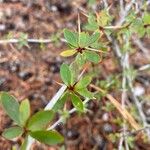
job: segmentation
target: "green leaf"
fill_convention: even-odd
[[[84,111],[84,106],[81,100],[77,95],[73,94],[71,94],[71,98],[73,106],[79,111],[82,112]]]
[[[88,30],[93,31],[97,30],[99,26],[98,25],[96,21],[96,19],[94,15],[93,14],[89,14],[88,19],[88,24],[84,27]]]
[[[71,30],[65,29],[64,30],[64,36],[68,43],[75,47],[78,47],[78,34],[75,33],[70,31]]]
[[[91,35],[89,40],[88,43],[89,46],[94,43],[98,40],[100,36],[99,32],[97,32]]]
[[[82,32],[79,34],[79,46],[82,48],[87,47],[85,46],[89,46],[86,44],[88,44],[89,38],[89,37],[88,33]]]
[[[27,126],[28,129],[32,131],[36,131],[40,130],[45,129],[51,120],[53,119],[54,115],[53,111],[48,110],[50,111],[42,111],[44,110],[40,111],[33,115],[29,120]]]
[[[88,6],[94,6],[92,5],[96,4],[96,0],[88,0]]]
[[[24,100],[23,100],[20,105],[19,110],[19,111],[20,124],[23,126],[27,123],[26,122],[28,119],[30,115],[30,104],[28,99]]]
[[[98,63],[100,61],[100,57],[96,52],[90,51],[85,51],[85,55],[87,59],[88,60],[94,63]]]
[[[112,16],[110,16],[108,10],[106,9],[102,10],[101,10],[99,14],[97,16],[97,21],[99,26],[105,26],[112,20]]]
[[[21,33],[19,38],[18,41],[18,45],[19,49],[23,47],[24,46],[28,46],[26,47],[30,46],[28,44],[27,38],[28,40],[28,35],[23,33]]]
[[[70,77],[72,77],[71,81],[71,85],[73,85],[77,79],[80,72],[80,70],[82,67],[83,66],[79,65],[77,60],[76,60],[72,62],[70,66],[70,68],[72,76]]]
[[[105,43],[97,42],[96,40],[96,42],[91,44],[90,47],[96,49],[100,49],[104,51],[107,51],[107,48]]]
[[[60,53],[60,55],[64,57],[68,57],[73,55],[78,52],[75,50],[66,50]]]
[[[86,76],[82,78],[81,78],[79,82],[75,85],[75,89],[81,89],[87,87],[90,83],[92,78],[90,76]]]
[[[64,137],[63,139],[62,135],[61,135],[56,131],[51,131],[53,130],[49,131],[39,131],[31,132],[30,135],[37,140],[42,143],[49,145],[55,145],[63,142],[64,141]]]
[[[4,130],[4,132],[2,134],[3,138],[4,136],[5,138],[10,140],[11,139],[15,138],[19,136],[23,133],[23,129],[21,127],[15,126],[17,127],[12,127]]]
[[[1,99],[2,105],[4,109],[10,118],[16,122],[18,124],[20,124],[19,117],[19,104],[16,99],[12,96],[5,92],[2,92],[1,97]]]
[[[62,81],[67,85],[70,85],[71,83],[71,72],[69,66],[66,64],[62,64],[60,68],[60,73]]]
[[[144,12],[143,20],[144,24],[150,24],[150,13],[146,12],[145,14]]]
[[[81,89],[76,89],[77,92],[82,96],[86,98],[90,98],[90,99],[94,98],[93,93],[92,93],[85,88]]]
[[[94,31],[98,29],[98,25],[96,23],[94,24],[87,24],[85,25],[85,29],[89,30],[90,31]]]
[[[78,64],[78,65],[82,67],[85,63],[86,62],[86,58],[85,55],[78,53],[78,55],[77,55],[75,60]]]
[[[57,102],[52,109],[53,111],[57,112],[57,111],[62,109],[68,97],[68,93],[66,91],[63,95],[62,97],[61,95],[61,97]]]

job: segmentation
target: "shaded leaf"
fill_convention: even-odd
[[[19,115],[20,123],[23,127],[26,123],[26,122],[28,119],[30,115],[30,105],[29,100],[25,99],[27,100],[23,100],[20,105],[19,110]]]
[[[63,139],[62,135],[61,135],[56,131],[51,131],[53,130],[49,131],[39,131],[31,132],[30,135],[37,140],[42,143],[49,145],[55,145],[63,142],[64,141],[64,137]]]
[[[86,24],[85,28],[88,30],[93,31],[97,30],[99,27],[97,23],[96,18],[93,14],[89,14],[88,19],[88,24]]]
[[[72,93],[71,96],[72,103],[75,108],[79,111],[83,112],[84,111],[84,107],[83,103],[80,98],[76,95]]]
[[[17,127],[12,127],[4,130],[3,134],[1,135],[7,139],[10,139],[8,140],[15,138],[19,136],[23,133],[23,129],[21,127],[15,126]]]
[[[34,131],[45,129],[51,120],[53,119],[54,115],[53,111],[47,111],[41,110],[43,111],[40,111],[35,114],[30,118],[28,122],[27,127],[29,130]]]
[[[85,51],[85,55],[87,59],[88,60],[94,63],[98,63],[100,61],[100,57],[96,52],[90,51]]]
[[[99,39],[100,35],[100,33],[98,32],[95,33],[90,36],[90,38],[88,42],[89,47],[90,45],[90,44],[94,43]]]
[[[81,78],[79,82],[75,85],[75,89],[81,89],[88,86],[90,83],[92,78],[90,76],[86,76],[82,78]]]
[[[110,16],[107,9],[103,9],[105,10],[101,10],[100,12],[97,16],[97,21],[99,26],[105,26],[112,20],[112,16]]]
[[[76,57],[75,61],[79,64],[78,65],[82,67],[84,65],[86,61],[86,59],[85,55],[79,53]]]
[[[78,61],[76,60],[72,62],[70,66],[71,74],[72,74],[71,79],[71,85],[73,85],[77,79],[80,72],[80,70],[82,66],[78,64]]]
[[[79,35],[79,46],[82,48],[88,46],[89,39],[89,35],[86,33],[85,32],[81,32]]]
[[[76,91],[82,96],[86,98],[90,98],[90,99],[94,98],[93,93],[92,93],[85,88],[81,89],[77,89]]]
[[[60,73],[62,81],[67,85],[70,85],[71,83],[71,72],[69,66],[66,64],[62,64],[60,68]]]
[[[144,24],[150,24],[150,13],[146,13],[148,12],[144,13],[143,20]]]
[[[4,109],[11,119],[13,120],[18,124],[20,124],[19,117],[19,104],[16,99],[12,96],[5,92],[3,92],[2,91],[1,98],[2,105]]]
[[[75,33],[70,31],[71,30],[65,29],[64,30],[64,36],[68,43],[75,47],[78,47],[78,34]]]

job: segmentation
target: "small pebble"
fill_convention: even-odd
[[[113,130],[112,131],[112,127],[109,123],[105,123],[103,126],[103,131],[107,133],[111,133]]]
[[[31,77],[32,77],[33,74],[30,72],[23,71],[18,74],[18,75],[21,79],[25,81],[29,79]]]
[[[67,135],[67,139],[72,140],[74,140],[78,138],[79,136],[79,134],[76,130],[72,129],[68,129],[67,133],[66,137]]]

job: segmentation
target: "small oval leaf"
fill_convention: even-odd
[[[64,140],[64,139],[58,132],[53,130],[54,131],[50,130],[52,131],[39,131],[31,132],[30,135],[37,140],[42,143],[49,145],[55,145],[63,142]]]
[[[47,111],[41,110],[43,111],[40,111],[33,115],[29,120],[27,126],[28,129],[32,131],[36,131],[40,130],[45,129],[51,120],[53,119],[54,115],[53,111]]]
[[[84,111],[84,106],[81,100],[77,95],[73,94],[71,94],[71,98],[73,106],[79,111],[82,112]]]
[[[97,32],[93,34],[90,36],[89,43],[88,41],[89,46],[98,40],[100,36],[99,32]]]
[[[68,57],[73,55],[78,52],[75,50],[66,50],[60,53],[60,55],[64,57]]]
[[[82,78],[81,78],[79,82],[75,85],[75,89],[81,89],[87,87],[90,83],[92,78],[90,76],[86,76]]]
[[[89,38],[89,34],[84,32],[81,32],[79,35],[79,45],[80,47],[84,47],[88,46]]]
[[[67,29],[64,29],[64,36],[68,43],[71,45],[75,47],[78,47],[78,34],[76,34],[76,33],[71,31]]]
[[[1,99],[2,105],[4,109],[10,118],[14,121],[19,125],[20,124],[19,117],[19,104],[15,98],[7,93],[8,92],[2,92],[1,97]]]
[[[17,127],[12,127],[4,130],[3,134],[1,135],[7,139],[10,139],[8,140],[15,138],[19,136],[23,133],[23,129],[21,127],[15,126]]]
[[[67,85],[70,85],[71,83],[71,72],[69,66],[66,64],[62,64],[60,68],[60,73],[62,81]]]
[[[63,108],[68,96],[68,94],[69,93],[65,92],[56,103],[52,109],[55,113],[56,112],[62,109]]]
[[[76,91],[82,96],[86,98],[88,98],[93,99],[94,97],[93,93],[91,93],[91,92],[86,89],[88,88],[84,88],[82,89],[77,89]]]
[[[30,115],[30,104],[28,100],[26,99],[27,100],[23,100],[20,105],[19,110],[19,115],[20,123],[23,127],[26,123],[26,122],[28,119]]]
[[[100,57],[96,52],[90,51],[85,51],[85,55],[87,59],[88,60],[94,63],[98,63],[100,61]]]

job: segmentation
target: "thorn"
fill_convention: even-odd
[[[53,81],[57,84],[63,86],[63,84],[58,82],[54,80]]]
[[[80,20],[80,14],[78,12],[78,31],[79,35],[81,32],[81,28],[80,23],[81,25]]]

